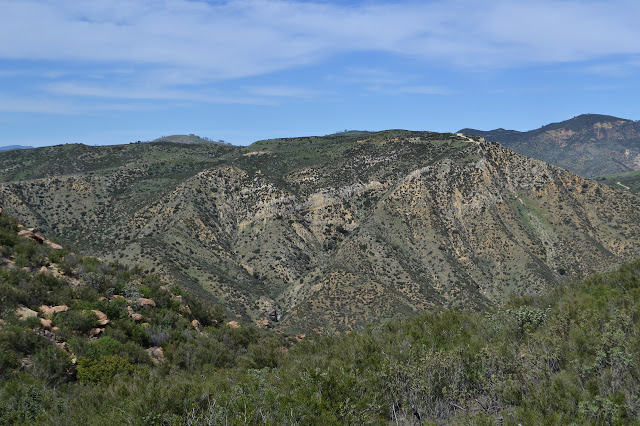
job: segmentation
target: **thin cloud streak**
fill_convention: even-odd
[[[122,88],[115,86],[96,86],[81,84],[71,82],[63,83],[54,84],[47,86],[47,91],[60,95],[84,97],[107,98],[129,100],[163,100],[214,103],[246,104],[253,105],[271,105],[270,101],[266,99],[255,97],[242,97],[220,96],[197,93],[192,90],[174,90],[159,88]]]
[[[80,107],[66,101],[40,98],[25,98],[0,95],[0,113],[25,113],[48,114],[52,114],[71,115],[80,113],[82,110]]]
[[[268,97],[291,98],[305,99],[316,98],[322,95],[320,91],[303,88],[290,86],[263,86],[259,87],[247,87],[246,90],[250,93]]]

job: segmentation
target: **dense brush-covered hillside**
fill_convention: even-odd
[[[155,277],[121,265],[75,256],[41,236],[20,228],[15,220],[0,214],[0,424],[61,424],[86,425],[139,424],[157,425],[266,424],[505,424],[634,424],[640,420],[640,261],[626,264],[616,270],[564,285],[543,297],[512,297],[503,307],[479,311],[444,309],[347,333],[288,337],[234,321],[224,322],[220,310],[174,288],[167,288]]]
[[[145,143],[106,147],[71,145],[0,154],[0,201],[7,211],[79,251],[130,265],[135,264],[222,306],[229,315],[287,331],[346,330],[379,320],[444,306],[481,307],[501,302],[510,294],[539,294],[560,282],[640,256],[640,204],[637,198],[541,162],[523,157],[495,143],[455,135],[396,130],[386,132],[261,141],[245,148],[218,144]]]

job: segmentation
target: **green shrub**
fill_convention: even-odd
[[[182,369],[189,371],[195,371],[204,366],[210,366],[218,368],[228,367],[232,366],[235,359],[234,353],[222,343],[212,336],[196,334],[184,344],[177,345],[174,349],[167,352],[167,358],[175,365]]]
[[[6,214],[2,213],[0,216],[0,230],[4,231],[11,234],[15,234],[19,231],[18,220]]]
[[[92,359],[97,359],[104,356],[111,355],[115,355],[119,353],[122,347],[122,343],[108,336],[104,336],[96,341],[89,344],[86,348],[83,354],[76,354]]]
[[[7,383],[0,389],[0,424],[31,424],[48,409],[52,407],[54,402],[53,395],[45,390],[40,383],[34,382],[24,375],[22,375]]]
[[[47,345],[46,340],[41,336],[31,329],[13,325],[5,325],[0,333],[0,347],[5,350],[14,352],[21,356],[29,354],[33,354]]]
[[[16,369],[20,366],[20,362],[18,358],[18,354],[14,351],[4,345],[0,345],[0,379],[5,379],[9,377],[12,371]]]
[[[130,374],[136,369],[129,361],[117,355],[106,355],[97,359],[83,358],[78,358],[77,373],[77,378],[82,383],[104,383],[106,384],[113,383],[117,374]]]
[[[14,231],[3,229],[0,228],[0,244],[4,247],[10,248],[14,247],[16,243],[18,238],[16,233]],[[12,251],[5,253],[8,254],[12,252]]]
[[[122,343],[126,343],[127,341],[131,341],[143,347],[148,347],[151,343],[150,337],[146,329],[141,325],[136,323],[130,318],[122,318],[124,319],[113,320],[105,330],[105,335],[109,336]]]
[[[70,378],[72,364],[70,359],[66,352],[59,348],[54,346],[50,346],[36,353],[33,359],[33,363],[30,370],[35,377],[54,387],[66,381]]]
[[[61,330],[61,334],[67,339],[77,335],[87,334],[91,329],[98,326],[98,320],[93,312],[86,310],[72,310],[57,314],[54,318],[54,322]]]
[[[17,242],[14,249],[14,260],[17,267],[38,267],[42,266],[46,263],[47,255],[46,249],[41,245],[32,240],[24,238],[20,238]]]

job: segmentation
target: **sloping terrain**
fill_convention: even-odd
[[[508,294],[537,294],[560,281],[640,256],[640,202],[632,196],[539,161],[523,157],[497,144],[454,135],[396,130],[377,133],[261,141],[244,148],[218,144],[192,145],[169,143],[148,143],[109,147],[63,146],[30,150],[24,158],[13,152],[0,155],[0,201],[7,211],[52,236],[83,251],[129,264],[136,263],[223,305],[229,314],[286,330],[349,329],[370,322],[441,306],[477,307],[502,301]]]
[[[640,171],[633,172],[620,174],[607,175],[596,178],[598,181],[606,184],[617,189],[621,189],[627,191],[640,197]]]
[[[313,425],[370,424],[635,424],[640,416],[640,315],[640,260],[582,280],[560,285],[541,297],[513,297],[502,306],[480,310],[438,309],[412,317],[374,324],[351,333],[314,333],[293,336],[259,329],[247,323],[225,320],[221,309],[204,302],[178,286],[168,286],[156,277],[117,262],[104,263],[91,256],[78,257],[41,234],[24,228],[13,218],[0,211],[0,424],[52,425],[159,424],[290,424]]]
[[[562,122],[549,124],[538,129],[525,132],[501,129],[486,131],[465,128],[458,132],[470,135],[482,137],[488,140],[499,142],[518,153],[554,164],[586,177],[592,177],[640,170],[640,122],[604,115],[584,114]]]

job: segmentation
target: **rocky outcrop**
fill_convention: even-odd
[[[45,318],[50,318],[54,315],[59,313],[68,311],[70,309],[69,306],[65,305],[61,305],[50,307],[46,305],[41,305],[39,308],[40,312],[42,313]]]
[[[51,248],[55,250],[62,250],[62,246],[53,242],[46,238],[41,234],[36,231],[36,230],[32,228],[30,229],[23,229],[18,232],[18,236],[19,236],[31,239],[40,244],[45,244]]]
[[[107,315],[100,311],[96,310],[92,310],[92,312],[95,316],[97,320],[99,326],[103,327],[107,325],[110,321],[107,316]]]
[[[148,353],[153,363],[157,365],[163,363],[165,359],[164,354],[162,347],[152,347],[147,349],[147,353]]]
[[[240,328],[240,324],[236,321],[230,321],[225,324],[230,328],[235,329]]]
[[[138,301],[141,307],[156,307],[156,304],[154,300],[147,298],[139,298]]]
[[[24,320],[28,318],[34,318],[38,316],[38,313],[35,311],[23,306],[20,307],[15,310],[15,316],[19,319]]]

